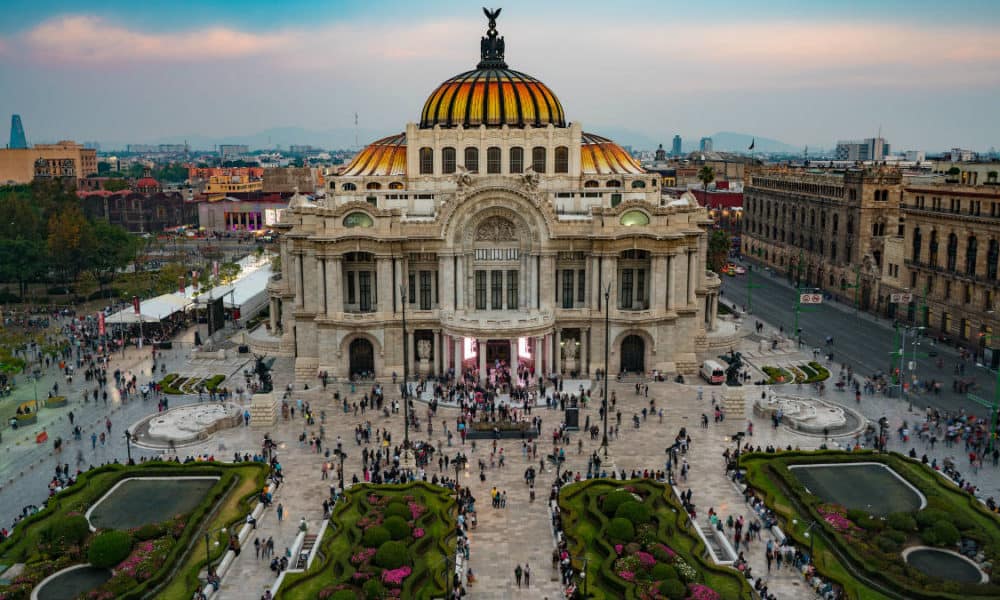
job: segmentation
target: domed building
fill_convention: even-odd
[[[270,283],[270,335],[258,335],[254,342],[259,350],[294,355],[297,376],[373,376],[382,380],[404,372],[404,351],[410,374],[433,375],[474,367],[483,378],[497,361],[524,365],[539,374],[586,377],[604,367],[605,313],[610,308],[610,372],[696,373],[698,352],[707,349],[706,332],[714,328],[720,280],[706,268],[708,214],[695,203],[664,203],[656,174],[647,173],[623,147],[568,120],[557,94],[537,78],[509,68],[504,59],[504,42],[491,18],[477,67],[445,80],[430,92],[417,119],[402,132],[370,143],[336,176],[328,178],[325,198],[288,209],[280,222],[282,274]]]

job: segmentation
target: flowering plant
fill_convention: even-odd
[[[661,543],[658,547],[670,558],[674,558],[677,556],[675,551],[673,551],[670,547],[666,545]]]
[[[656,559],[650,554],[646,552],[640,551],[635,553],[635,555],[638,559],[639,563],[643,568],[647,569],[651,569],[656,563]]]
[[[369,560],[374,556],[376,552],[376,548],[366,548],[355,554],[351,556],[350,561],[353,565],[359,565]]]
[[[418,518],[427,511],[426,507],[414,502],[409,502],[408,505],[411,515],[414,520],[418,519]]]
[[[386,570],[382,572],[382,582],[389,585],[396,586],[401,586],[403,580],[412,573],[412,569],[408,566],[403,566],[399,568],[390,570]]]
[[[615,552],[620,556],[623,550],[623,545],[621,544],[615,544],[614,548]]]
[[[413,535],[414,539],[418,539],[422,538],[425,534],[425,532],[423,528],[415,528],[413,531]]]
[[[355,571],[352,575],[352,579],[359,582],[366,581],[372,577],[371,573],[360,571]]]
[[[698,576],[697,571],[681,558],[677,557],[674,562],[674,566],[682,580],[689,582],[695,581]]]
[[[631,571],[623,570],[618,573],[619,576],[626,580],[630,582],[635,580],[635,573]]]
[[[720,596],[716,591],[709,587],[702,584],[695,584],[689,584],[690,598],[692,600],[720,600]]]

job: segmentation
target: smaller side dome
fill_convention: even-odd
[[[341,176],[406,176],[406,136],[403,132],[395,135],[380,139],[370,144],[356,156],[344,170]]]
[[[634,158],[620,146],[608,138],[588,133],[583,133],[581,148],[581,170],[583,174],[642,174],[646,172]]]

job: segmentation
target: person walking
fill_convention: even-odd
[[[276,513],[279,523],[283,521],[284,511],[284,509],[282,503],[279,503],[277,507],[276,508]]]
[[[516,582],[517,587],[520,588],[521,586],[522,577],[523,573],[522,568],[520,564],[518,564],[514,571]]]
[[[261,544],[260,539],[255,537],[254,541],[254,545],[255,549],[256,559],[260,560]]]
[[[530,568],[527,562],[524,566],[523,575],[525,588],[530,587]]]

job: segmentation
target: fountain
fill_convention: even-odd
[[[926,546],[914,546],[903,551],[903,558],[906,563],[916,569],[930,576],[961,583],[987,583],[989,579],[986,573],[982,571],[976,563],[968,558],[954,551]]]

